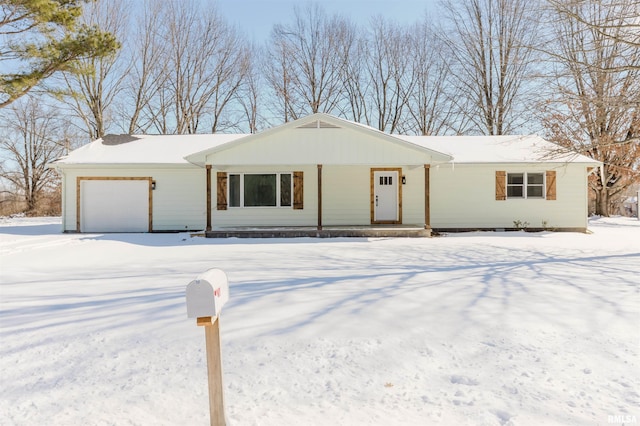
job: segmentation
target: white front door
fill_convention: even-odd
[[[399,173],[396,171],[374,171],[374,191],[373,195],[374,209],[374,222],[398,222],[398,189]]]

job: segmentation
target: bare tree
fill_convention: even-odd
[[[161,22],[165,7],[163,3],[150,0],[145,0],[139,13],[137,23],[130,31],[130,36],[125,40],[120,59],[127,63],[127,73],[123,82],[123,96],[116,103],[119,117],[123,130],[130,134],[145,133],[150,129],[161,111],[153,102],[165,84],[167,77],[167,48],[161,33]]]
[[[372,124],[380,130],[392,133],[397,132],[402,124],[409,97],[414,88],[416,81],[415,69],[411,68],[411,56],[410,52],[411,40],[409,34],[398,25],[381,17],[377,17],[372,20],[372,31],[368,49],[370,53],[367,63],[367,76],[371,85],[371,106],[370,110]]]
[[[250,68],[251,52],[244,38],[221,17],[213,5],[204,6],[196,0],[186,0],[178,2],[147,2],[140,20],[141,24],[128,45],[131,53],[131,67],[125,90],[131,102],[122,104],[122,120],[129,133],[154,131],[165,134],[178,133],[216,132],[238,127],[242,106],[237,104],[239,91]]]
[[[640,47],[640,0],[610,0],[603,3],[611,10],[610,17],[601,21],[596,23],[584,18],[582,14],[576,12],[583,0],[547,0],[551,6],[557,13],[575,20],[579,22],[583,25],[597,31],[604,37],[612,38],[617,42],[630,45],[631,46]]]
[[[250,47],[247,57],[247,71],[244,79],[237,93],[237,99],[247,123],[247,126],[250,133],[256,133],[259,129],[260,114],[259,111],[259,105],[261,98],[260,94],[263,88],[263,82],[259,67],[262,63],[262,53],[256,45]]]
[[[451,74],[453,84],[461,90],[462,113],[466,114],[478,132],[493,135],[505,134],[513,131],[519,124],[519,120],[524,120],[524,111],[517,109],[520,105],[524,105],[525,83],[528,79],[532,55],[531,47],[536,39],[536,15],[535,2],[528,0],[470,0],[463,2],[444,0],[443,5],[449,25],[441,30],[441,36],[447,46],[451,59]]]
[[[368,101],[371,88],[371,84],[366,71],[369,58],[368,45],[368,40],[356,34],[348,53],[344,57],[344,61],[342,75],[344,97],[343,101],[339,104],[339,110],[341,115],[356,122],[371,125]]]
[[[169,107],[175,123],[174,132],[179,134],[194,133],[199,131],[216,132],[235,125],[225,120],[224,112],[235,96],[247,72],[249,52],[243,39],[223,20],[214,7],[203,7],[195,1],[169,2],[164,22],[167,50],[167,79],[159,102],[164,108]],[[162,126],[166,131],[166,122]]]
[[[0,169],[0,177],[10,182],[15,194],[21,196],[26,204],[26,210],[30,212],[36,209],[40,195],[57,181],[57,174],[47,167],[49,163],[63,154],[65,149],[63,132],[65,127],[56,110],[44,106],[41,99],[32,98],[27,95],[2,111],[3,119],[0,128],[0,151],[6,160]]]
[[[565,4],[548,19],[553,22],[554,30],[552,37],[555,43],[550,55],[555,70],[552,89],[555,96],[550,98],[545,110],[546,116],[545,124],[550,138],[558,143],[603,162],[602,166],[589,184],[596,194],[596,214],[608,216],[618,198],[629,185],[640,179],[640,47],[620,41],[620,32],[624,31],[624,23],[627,15],[603,0],[587,0],[579,3],[573,2]],[[566,7],[572,12],[566,14]]]
[[[277,101],[284,114],[284,120],[294,119],[303,114],[319,112],[335,112],[342,98],[344,58],[345,52],[349,51],[354,29],[352,24],[345,19],[337,16],[327,17],[323,10],[316,4],[309,4],[303,8],[295,8],[293,23],[288,25],[276,25],[271,34],[269,60],[267,66],[267,80],[276,96],[280,97]]]
[[[69,105],[76,116],[84,123],[87,134],[91,140],[103,137],[108,127],[112,126],[111,108],[122,89],[122,83],[129,70],[129,66],[121,59],[120,49],[108,55],[97,57],[82,59],[77,62],[81,71],[73,74],[63,74],[66,90],[61,91],[64,101]],[[102,27],[121,40],[127,39],[127,18],[130,11],[122,0],[104,0],[86,5],[81,21],[86,25]]]
[[[295,73],[292,58],[293,54],[293,47],[285,40],[276,36],[272,33],[271,42],[267,50],[267,56],[265,68],[265,79],[271,91],[271,113],[275,116],[282,119],[285,123],[298,118],[298,112],[300,109],[297,105],[293,94],[292,81],[292,75]]]
[[[461,129],[454,127],[460,125],[464,120],[455,119],[451,100],[455,95],[447,84],[449,76],[449,69],[443,57],[443,48],[442,43],[433,32],[431,23],[426,17],[422,22],[414,25],[409,31],[411,43],[409,44],[410,48],[411,66],[415,79],[412,90],[409,91],[409,97],[407,101],[407,118],[401,127],[402,133],[416,133],[420,135],[436,135],[445,133],[450,130],[457,132]]]

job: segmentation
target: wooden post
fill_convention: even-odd
[[[219,319],[222,308],[229,298],[229,289],[227,275],[221,269],[209,269],[186,286],[187,318],[197,318],[197,326],[204,326],[205,334],[209,395],[210,417],[210,426],[226,426],[224,410],[221,353]]]
[[[207,365],[209,392],[210,422],[210,426],[226,426],[224,410],[221,351],[220,340],[219,317],[212,320],[212,317],[201,317],[197,319],[197,326],[204,326],[205,332]]]
[[[318,202],[317,225],[317,230],[322,230],[322,165],[318,163],[317,167],[318,181],[318,199],[317,204]]]
[[[425,185],[424,191],[425,195],[425,229],[431,229],[430,216],[430,167],[429,163],[424,165],[425,175],[425,181],[424,185]]]
[[[207,214],[206,223],[206,231],[211,231],[212,227],[212,220],[211,215],[212,211],[211,206],[211,193],[212,189],[211,178],[211,173],[212,165],[206,165],[206,216]]]

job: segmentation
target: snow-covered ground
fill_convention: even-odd
[[[226,411],[229,425],[598,425],[640,423],[640,222],[629,217],[591,220],[590,233],[467,233],[428,239],[248,239],[209,240],[187,234],[60,234],[59,219],[0,219],[0,425],[200,425],[209,424],[204,331],[186,316],[185,285],[211,266],[227,271],[232,296],[221,317]]]

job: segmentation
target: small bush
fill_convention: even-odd
[[[529,225],[529,222],[525,221],[515,220],[513,221],[514,227],[518,230],[526,230]]]

